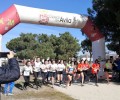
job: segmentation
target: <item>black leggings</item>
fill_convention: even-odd
[[[98,83],[98,75],[99,74],[95,73],[93,74],[93,78],[95,78],[95,83]]]
[[[29,84],[30,80],[30,76],[24,76],[25,83],[24,84],[25,89]]]
[[[34,82],[36,86],[38,86],[37,77],[38,79],[39,72],[34,72],[34,78],[35,76]]]
[[[91,76],[91,70],[89,69],[84,71],[83,70],[84,76],[84,81],[89,81]]]
[[[43,84],[47,78],[48,74],[48,72],[42,72],[42,78]]]

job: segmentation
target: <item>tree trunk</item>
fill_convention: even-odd
[[[90,61],[91,63],[92,53],[93,52],[88,52],[90,53]]]

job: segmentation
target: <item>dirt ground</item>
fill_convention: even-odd
[[[81,83],[73,84],[69,87],[67,89],[63,87],[64,88],[56,86],[55,85],[55,89],[72,97],[76,99],[77,100],[120,100],[120,83],[116,82],[110,82],[110,84],[108,84],[105,82],[99,82],[98,85],[100,86],[95,86],[95,83],[94,82],[90,82],[86,84],[83,85],[85,86],[81,86]]]
[[[64,94],[64,93],[58,91],[50,87],[49,85],[40,87],[39,86],[38,90],[32,87],[28,87],[27,90],[21,90],[21,86],[24,84],[21,82],[24,82],[24,80],[22,76],[21,76],[19,80],[15,82],[16,84],[13,90],[14,95],[12,96],[5,96],[2,92],[1,94],[1,98],[0,100],[76,100],[74,99],[73,98],[69,96]],[[33,76],[31,79],[32,82],[33,78]],[[4,87],[4,85],[1,86]]]

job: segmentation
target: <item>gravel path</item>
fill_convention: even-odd
[[[55,86],[55,90],[56,88],[57,90],[66,94],[78,100],[120,100],[120,84],[110,83],[109,85],[105,83],[99,83],[99,87],[96,87],[94,83],[87,83],[89,84],[85,84],[85,86],[81,87],[81,85],[79,84],[74,84],[71,86],[67,88]]]

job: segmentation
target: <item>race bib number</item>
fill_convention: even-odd
[[[29,76],[30,75],[29,71],[24,71],[24,76]]]

